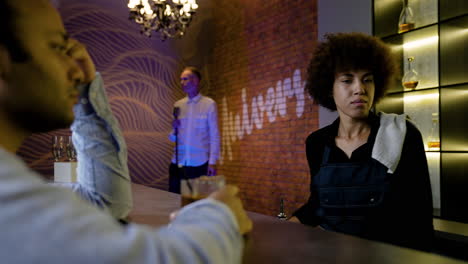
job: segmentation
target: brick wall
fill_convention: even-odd
[[[282,1],[276,0],[220,0],[215,3],[213,15],[215,24],[214,47],[209,59],[209,94],[217,101],[222,139],[222,158],[219,173],[227,176],[229,182],[236,184],[242,189],[241,196],[245,202],[247,209],[265,214],[276,215],[279,210],[280,198],[285,198],[285,212],[289,215],[308,199],[310,178],[306,160],[304,142],[308,134],[318,128],[318,109],[303,90],[306,70],[313,49],[317,42],[317,4],[315,0]]]

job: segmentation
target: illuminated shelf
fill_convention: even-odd
[[[436,26],[440,24],[452,21],[460,18],[466,16],[466,14],[462,14],[457,16],[448,18],[440,21],[418,27],[415,27],[415,28],[405,32],[399,33],[393,33],[389,35],[382,36],[376,35],[379,36],[382,40],[386,41],[389,39],[406,34],[412,33],[419,30],[422,30],[429,27]]]
[[[467,47],[468,39],[468,0],[408,0],[409,7],[413,8],[415,28],[406,32],[398,33],[398,19],[403,6],[402,0],[373,0],[373,25],[374,35],[378,36],[391,47],[399,60],[401,69],[400,76],[404,76],[404,71],[408,69],[408,57],[416,58],[411,63],[411,68],[417,71],[419,79],[418,86],[414,89],[404,88],[401,84],[401,80],[388,91],[387,96],[375,106],[375,110],[390,113],[407,113],[421,132],[426,150],[433,195],[434,211],[443,219],[468,222],[468,211],[460,201],[468,200],[468,175],[465,175],[468,170],[468,121],[468,86],[468,51]],[[427,145],[435,137],[440,143],[441,150],[428,150]],[[432,120],[438,120],[437,124]],[[436,129],[438,134],[433,133]]]
[[[428,91],[432,90],[437,91],[439,90],[439,86],[435,87],[430,87],[419,89],[411,89],[399,91],[391,92],[387,93],[387,96],[402,94],[408,94],[420,92],[424,91]]]

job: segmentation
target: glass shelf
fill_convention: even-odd
[[[404,93],[403,100],[403,112],[407,114],[416,125],[420,131],[422,135],[424,143],[425,150],[429,150],[429,138],[434,136],[436,141],[440,142],[439,137],[439,94],[437,90],[429,90],[427,91],[422,91],[414,92],[408,95]],[[433,114],[436,114],[437,120],[434,128],[433,118]],[[439,151],[440,149],[434,149]]]
[[[391,93],[424,89],[438,87],[439,83],[438,61],[439,59],[438,48],[439,44],[438,29],[438,25],[434,25],[420,30],[413,31],[390,38],[386,38],[384,41],[388,44],[401,63],[399,78],[396,85],[391,88],[388,92]],[[414,57],[414,61],[412,63],[412,68],[419,74],[419,85],[414,89],[405,88],[401,83],[401,78],[408,69],[408,57]]]
[[[402,49],[403,73],[408,70],[408,57],[414,57],[414,61],[412,63],[412,67],[419,73],[419,83],[415,90],[439,86],[438,71],[438,26],[432,26],[421,30],[407,33],[403,37],[403,44],[399,47]]]
[[[381,0],[377,1],[374,1],[374,21],[375,35],[379,37],[390,36],[398,34],[398,19],[403,6],[402,0]],[[438,0],[408,0],[408,5],[413,10],[415,27],[416,28],[408,32],[414,31],[432,24],[436,24],[438,20]]]
[[[440,142],[439,137],[439,95],[439,89],[428,89],[428,90],[399,93],[388,95],[376,106],[376,110],[388,113],[395,113],[397,114],[406,113],[419,129],[423,137],[424,145],[426,151],[430,151],[429,146],[429,137],[435,137],[435,140]],[[435,129],[433,126],[433,114],[435,114],[438,120]],[[436,153],[441,149],[437,149]]]
[[[434,152],[430,151],[432,152],[426,152],[426,157],[428,162],[428,166],[430,178],[433,202],[433,208],[436,209],[440,209],[441,207],[441,202],[440,179],[440,156],[441,156],[440,152]]]
[[[387,93],[387,96],[392,95],[404,93],[408,94],[414,92],[420,91],[433,90],[438,90],[439,88],[439,86],[432,86],[434,87],[430,87],[419,89],[409,89],[407,88],[404,90],[392,92]],[[445,86],[448,87],[452,87],[450,86]]]

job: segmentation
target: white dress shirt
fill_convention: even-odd
[[[198,166],[202,165],[208,161],[210,165],[214,165],[219,157],[220,147],[220,139],[218,125],[217,109],[215,101],[208,97],[199,94],[191,99],[186,97],[176,102],[173,107],[180,107],[179,118],[181,124],[178,130],[178,163],[184,166]],[[169,137],[171,141],[176,142],[176,137],[173,130]],[[171,161],[176,164],[175,152]]]

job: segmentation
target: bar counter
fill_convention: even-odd
[[[388,263],[439,264],[466,263],[461,261],[432,254],[363,239],[310,227],[301,224],[281,221],[274,217],[248,212],[254,224],[253,230],[246,241],[243,263],[249,264],[260,263],[312,263],[316,264],[323,263],[354,263],[358,264],[375,263],[384,264]],[[134,208],[130,216],[130,221],[155,227],[169,223],[169,214],[180,207],[180,195],[137,184],[133,184]]]

